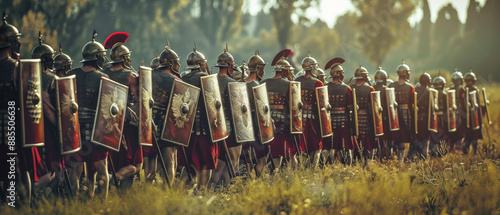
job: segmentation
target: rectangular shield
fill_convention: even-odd
[[[96,111],[91,139],[91,142],[105,147],[115,151],[119,151],[121,143],[125,114],[127,108],[128,90],[128,86],[119,83],[111,80],[105,77],[101,77],[99,96]]]
[[[163,129],[161,135],[161,139],[176,144],[187,147],[189,143],[194,122],[199,99],[200,89],[194,86],[177,79],[174,82],[171,93],[169,103],[166,114]]]
[[[152,70],[148,67],[140,66],[139,71],[139,117],[140,121],[138,126],[139,138],[139,144],[143,146],[153,146],[153,140],[152,106],[153,102],[152,97],[152,75],[151,77]]]
[[[382,104],[381,105],[380,91],[373,91],[370,93],[371,99],[371,105],[373,122],[373,126],[375,134],[376,137],[384,135],[382,115],[383,111]]]
[[[438,103],[438,91],[434,89],[430,88],[429,91],[429,103],[428,122],[428,130],[433,132],[437,132],[437,127],[438,123],[437,118],[437,112],[436,107]]]
[[[41,63],[40,59],[21,59],[19,67],[20,71],[19,95],[21,104],[21,117],[22,147],[35,147],[44,145],[44,122],[43,107],[41,83]]]
[[[255,109],[257,114],[258,122],[258,126],[261,144],[266,144],[274,139],[274,132],[273,123],[271,118],[271,114],[268,97],[266,84],[265,83],[258,86],[252,88],[253,90]]]
[[[224,140],[228,137],[228,133],[225,116],[224,114],[221,96],[217,76],[217,74],[210,75],[201,77],[201,83],[205,105],[209,126],[211,137],[212,142],[216,142]]]
[[[235,136],[238,143],[242,143],[246,142],[255,141],[252,118],[249,96],[247,90],[246,83],[242,82],[229,82],[228,85],[229,98],[231,107],[232,120],[234,127]]]
[[[318,108],[320,123],[321,137],[323,138],[328,137],[333,135],[331,123],[331,116],[330,111],[331,107],[329,102],[328,93],[328,86],[324,86],[320,87],[317,87],[315,90]]]
[[[487,98],[486,92],[484,86],[482,89],[482,94],[484,105],[484,109],[487,120],[487,123],[491,125],[492,124],[491,117],[489,110],[489,100]]]
[[[477,95],[477,91],[473,91],[469,92],[470,113],[470,120],[473,131],[474,130],[480,129],[480,121],[479,116],[480,118],[480,113],[479,101],[477,100],[478,96]]]
[[[389,127],[391,131],[398,131],[400,128],[399,123],[398,110],[396,106],[395,88],[386,88],[386,98],[388,111],[388,115]]]
[[[71,75],[71,76],[56,78],[56,94],[58,115],[57,119],[58,123],[59,141],[61,152],[61,154],[70,154],[79,151],[81,147],[80,136],[80,130],[78,116],[77,94],[76,89],[76,75]]]
[[[302,113],[303,104],[301,100],[301,83],[296,81],[290,81],[289,95],[290,117],[290,133],[293,134],[303,134]]]
[[[457,127],[457,112],[456,97],[455,90],[448,90],[446,96],[447,94],[447,100],[446,98],[447,103],[448,131],[451,132],[455,132]]]

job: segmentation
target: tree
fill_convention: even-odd
[[[409,40],[411,36],[411,28],[408,19],[414,10],[415,8],[415,3],[411,0],[353,0],[352,3],[357,8],[358,12],[353,21],[352,24],[356,29],[357,35],[355,45],[362,50],[362,52],[375,66],[380,65],[387,55],[394,47],[402,42]]]
[[[430,17],[430,11],[429,7],[428,0],[423,0],[423,16],[421,21],[420,22],[419,43],[418,51],[418,55],[420,58],[424,58],[429,55],[430,47],[430,39],[431,25],[432,25]]]

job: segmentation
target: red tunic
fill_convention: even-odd
[[[303,122],[303,129],[304,129],[303,133],[306,143],[306,150],[309,151],[322,150],[323,146],[319,125],[319,116],[314,116],[316,117],[315,119],[311,118],[306,118]],[[320,87],[324,85],[321,81],[317,80],[315,83],[314,91],[317,87]],[[313,107],[313,109],[315,108],[317,107]],[[313,104],[315,103],[314,101]]]

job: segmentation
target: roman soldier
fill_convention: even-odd
[[[383,108],[382,109],[382,118],[384,130],[384,134],[378,138],[381,143],[379,150],[383,150],[379,154],[383,157],[389,158],[392,154],[393,145],[392,138],[390,134],[390,130],[388,114],[387,99],[386,93],[388,76],[386,71],[379,67],[377,71],[375,72],[374,77],[375,83],[374,90],[380,92],[381,103]]]
[[[15,26],[8,24],[6,20],[7,16],[4,11],[2,18],[3,18],[3,23],[0,27],[0,95],[0,117],[2,129],[0,135],[1,139],[0,146],[0,152],[4,155],[11,151],[9,149],[8,131],[9,111],[13,108],[8,104],[14,104],[14,109],[18,110],[21,104],[18,97],[19,93],[18,82],[22,77],[18,76],[20,46],[21,46],[20,39],[21,34]],[[30,171],[36,171],[37,165],[34,165],[34,161],[41,159],[37,147],[24,148],[20,147],[16,147],[18,166],[17,171],[21,176],[21,184],[24,189],[19,189],[21,200],[28,205],[31,203],[31,179],[35,182],[39,181],[38,176],[30,177]],[[3,190],[6,190],[9,179],[5,173],[9,172],[9,164],[5,158],[0,161],[0,171],[4,173],[0,177],[0,181],[4,181]],[[18,120],[15,125],[21,126]],[[1,195],[4,199],[7,196]]]
[[[264,74],[264,71],[266,64],[265,62],[256,50],[255,54],[248,59],[248,66],[245,70],[245,62],[243,62],[241,67],[243,72],[246,70],[250,71],[247,77],[243,78],[243,81],[247,83],[247,90],[249,97],[250,107],[255,107],[253,92],[253,87],[258,86]],[[257,140],[243,145],[243,150],[242,154],[245,153],[248,155],[248,152],[251,146],[254,150],[256,162],[255,166],[250,168],[255,169],[256,175],[258,177],[260,177],[264,167],[267,162],[267,156],[269,152],[269,148],[267,144],[262,144],[262,140],[259,139],[260,133],[257,127],[259,126],[257,122],[258,122],[257,114],[255,108],[250,108],[252,115],[252,119],[254,123],[254,135]]]
[[[373,157],[377,148],[377,143],[375,142],[374,127],[372,114],[371,99],[371,92],[376,90],[371,86],[370,87],[368,77],[368,72],[366,68],[360,66],[355,70],[354,77],[355,83],[350,85],[354,93],[357,106],[357,119],[353,116],[354,122],[354,131],[355,141],[357,141],[358,152],[363,153],[359,155],[373,159]]]
[[[153,120],[156,126],[156,131],[155,135],[165,162],[167,170],[167,176],[171,184],[173,183],[178,163],[178,144],[162,139],[160,135],[164,127],[166,113],[169,104],[171,93],[175,80],[181,80],[179,73],[180,64],[178,55],[171,47],[167,40],[167,45],[157,59],[158,63],[157,69],[152,70],[153,92],[153,100],[155,101],[153,107]],[[143,147],[144,151],[145,165],[145,173],[146,181],[151,182],[154,180],[156,174],[158,153],[155,147]],[[184,166],[188,166],[185,163]]]
[[[481,106],[479,102],[479,91],[476,85],[476,76],[474,72],[470,71],[471,72],[466,73],[464,78],[466,86],[465,85],[465,90],[468,95],[466,95],[466,105],[468,105],[468,124],[465,130],[465,135],[463,153],[468,154],[470,146],[472,145],[474,153],[475,155],[477,152],[478,139],[483,139],[482,132],[482,125]]]
[[[306,151],[307,151],[312,159],[312,164],[315,168],[319,161],[321,151],[323,147],[322,136],[321,138],[320,129],[319,115],[318,107],[316,103],[317,99],[315,93],[316,88],[323,86],[323,83],[318,79],[313,76],[313,71],[317,70],[318,66],[318,62],[313,58],[309,54],[302,62],[302,67],[306,73],[294,80],[301,83],[302,99],[304,105],[302,113],[303,113],[303,126],[304,130],[303,133],[305,140]]]
[[[448,119],[446,109],[447,111],[447,89],[445,89],[446,81],[440,74],[438,77],[434,78],[432,82],[433,88],[438,91],[437,104],[436,115],[437,113],[437,132],[431,132],[430,137],[429,152],[434,156],[440,156],[444,155],[441,147],[441,141],[447,143],[449,139],[448,128]]]
[[[414,122],[414,113],[415,109],[414,104],[414,99],[415,91],[412,85],[408,82],[410,75],[410,67],[403,62],[403,63],[397,67],[397,71],[398,79],[396,82],[389,85],[390,88],[394,88],[397,106],[398,117],[400,129],[392,132],[393,136],[393,140],[395,145],[398,149],[398,158],[402,161],[404,160],[405,146],[406,143],[410,143],[414,138],[415,129]]]
[[[428,153],[430,133],[428,128],[429,100],[429,89],[431,82],[431,75],[425,72],[419,76],[419,86],[414,87],[417,94],[417,99],[418,123],[417,133],[413,143],[410,148],[409,157],[413,157],[414,155],[427,157]]]
[[[124,44],[130,35],[124,32],[117,32],[112,34],[104,41],[104,49],[111,49],[110,58],[111,67],[106,68],[103,72],[112,80],[129,87],[127,103],[127,107],[125,121],[123,128],[122,146],[118,152],[113,152],[112,156],[114,167],[116,171],[114,176],[119,182],[123,182],[121,187],[125,188],[132,185],[134,174],[139,173],[142,168],[143,159],[142,148],[139,143],[138,125],[139,121],[138,117],[139,113],[139,90],[138,75],[131,65],[130,51]]]
[[[211,183],[216,184],[219,180],[222,180],[224,186],[228,184],[230,180],[229,169],[230,168],[229,163],[232,163],[232,168],[236,170],[241,153],[242,148],[241,143],[238,143],[236,139],[236,131],[232,114],[232,110],[230,100],[230,94],[228,84],[237,81],[232,78],[233,72],[233,67],[235,64],[233,56],[228,51],[227,42],[226,47],[222,53],[218,56],[216,65],[219,69],[218,75],[217,75],[222,105],[226,121],[226,125],[229,135],[229,136],[225,141],[229,151],[221,150],[218,160],[216,169],[211,179]],[[231,162],[226,159],[229,154]]]
[[[352,157],[352,149],[354,149],[350,127],[351,129],[350,114],[352,107],[352,88],[343,82],[344,76],[344,70],[341,64],[346,61],[341,58],[333,58],[326,64],[325,68],[329,73],[332,80],[331,82],[327,83],[328,89],[329,101],[332,108],[330,112],[331,116],[331,122],[333,131],[333,135],[330,141],[325,142],[323,145],[323,149],[322,154],[325,161],[330,157],[333,162],[336,158],[345,164],[351,165]]]
[[[66,54],[62,52],[62,47],[60,44],[59,50],[59,54],[57,54],[54,58],[54,68],[55,72],[58,77],[64,77],[71,69],[73,60]]]
[[[39,183],[35,183],[34,190],[37,190],[44,187],[54,180],[55,172],[60,172],[63,168],[62,160],[59,153],[57,142],[58,138],[57,129],[58,128],[57,121],[56,91],[55,82],[56,75],[54,73],[54,50],[49,45],[42,43],[42,36],[40,31],[39,34],[39,44],[32,49],[31,56],[32,59],[40,59],[42,68],[42,91],[44,118],[44,126],[45,146],[38,149],[43,152],[44,165],[37,169],[36,173],[40,179]]]
[[[66,159],[67,166],[71,167],[73,171],[71,175],[71,183],[75,188],[75,194],[79,189],[79,180],[83,170],[83,162],[87,163],[88,172],[90,180],[89,196],[93,199],[96,182],[96,173],[104,183],[104,194],[106,199],[109,186],[108,163],[107,164],[108,150],[104,147],[91,142],[91,139],[98,100],[101,77],[109,77],[101,71],[106,61],[106,50],[102,44],[95,41],[96,32],[94,31],[91,41],[85,44],[82,50],[83,60],[79,62],[84,64],[82,67],[73,69],[66,75],[76,75],[77,96],[77,100],[79,104],[79,116],[81,141],[83,147],[79,152],[72,154],[70,158]]]
[[[449,88],[455,90],[455,94],[457,110],[456,131],[450,133],[450,151],[453,151],[454,145],[462,146],[462,142],[466,132],[467,122],[467,110],[466,106],[467,102],[465,101],[466,95],[465,88],[463,85],[463,76],[461,72],[456,69],[451,76],[452,82],[452,86]]]
[[[190,163],[192,165],[196,168],[197,174],[197,182],[200,190],[205,190],[210,180],[212,170],[216,168],[219,151],[218,142],[211,142],[211,134],[209,128],[209,124],[204,96],[199,96],[198,106],[196,112],[196,118],[194,124],[194,129],[192,134],[190,140],[187,152],[187,156]],[[207,58],[202,53],[198,51],[195,44],[194,50],[187,55],[187,66],[183,76],[182,75],[182,80],[187,83],[195,86],[201,88],[201,77],[209,76],[210,72],[207,63]]]
[[[293,53],[288,48],[279,52],[275,57],[271,65],[274,66],[275,75],[271,78],[263,80],[260,84],[266,84],[269,101],[271,116],[271,118],[274,122],[275,127],[274,138],[269,144],[274,166],[278,167],[281,166],[282,159],[285,158],[290,160],[290,164],[293,168],[297,162],[295,155],[297,152],[296,146],[294,145],[295,141],[293,136],[290,132],[289,96],[290,82],[283,72],[291,73],[294,69],[286,59]]]

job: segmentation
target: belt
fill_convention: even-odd
[[[337,111],[343,111],[347,108],[343,107],[335,107],[330,110]]]
[[[400,109],[409,109],[409,105],[407,104],[401,104],[399,105]]]

